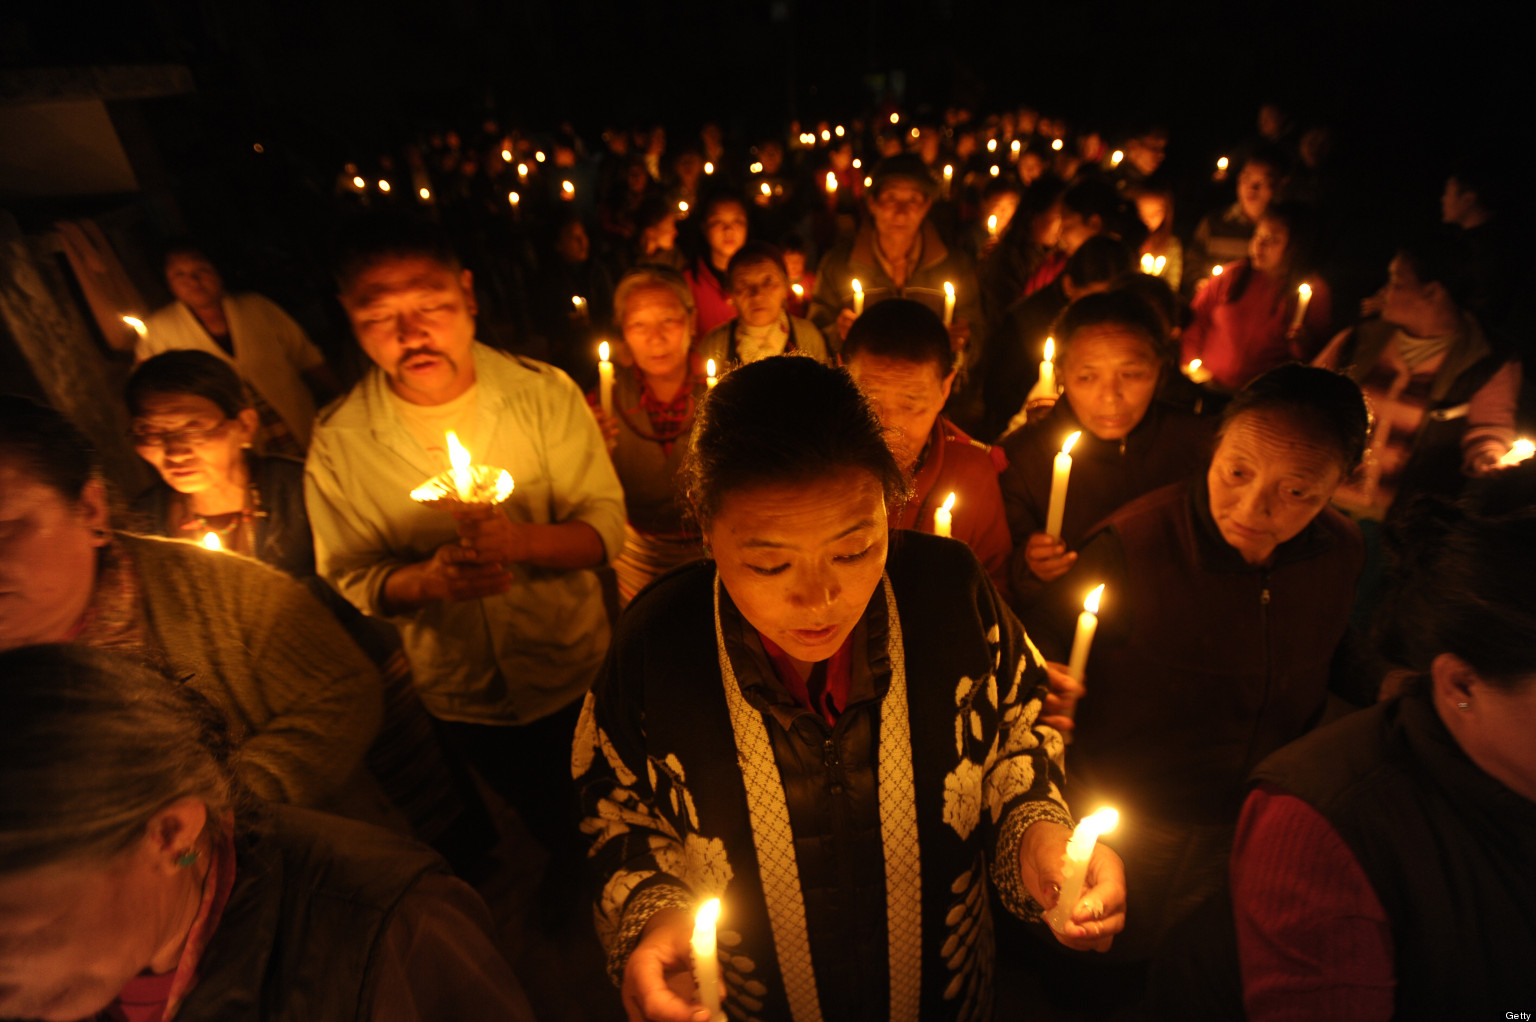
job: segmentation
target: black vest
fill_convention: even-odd
[[[1253,780],[1271,783],[1303,799],[1328,820],[1354,854],[1389,917],[1395,947],[1396,1019],[1497,1019],[1536,1003],[1536,805],[1504,787],[1473,764],[1452,740],[1422,688],[1321,729],[1270,757],[1256,772]]]
[[[176,1015],[177,1022],[341,1022],[371,1018],[379,944],[402,897],[426,874],[448,872],[445,864],[431,851],[391,832],[343,818],[287,806],[272,805],[252,831],[236,837],[236,879],[214,936],[199,964],[199,979]]]

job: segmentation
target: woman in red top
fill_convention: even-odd
[[[1249,243],[1249,257],[1225,267],[1200,290],[1191,305],[1193,321],[1182,334],[1182,362],[1200,359],[1217,387],[1234,392],[1265,371],[1292,360],[1310,361],[1330,334],[1331,300],[1327,284],[1310,271],[1307,255],[1308,226],[1300,206],[1273,203],[1260,219]],[[1302,284],[1310,289],[1310,299],[1303,299]]]

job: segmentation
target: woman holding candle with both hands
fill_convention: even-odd
[[[624,491],[627,516],[625,551],[613,562],[622,606],[652,579],[675,566],[703,556],[698,534],[685,514],[678,476],[698,409],[706,394],[707,382],[692,353],[694,311],[690,289],[682,276],[663,267],[640,267],[624,276],[614,292],[614,315],[634,364],[614,367],[611,416],[604,411],[597,392],[588,395]]]
[[[1107,802],[1121,808],[1126,824],[1115,848],[1125,856],[1129,889],[1138,910],[1119,952],[1134,959],[1152,955],[1165,932],[1220,888],[1247,773],[1265,756],[1317,724],[1334,689],[1360,705],[1376,695],[1346,674],[1348,613],[1364,555],[1359,531],[1328,504],[1339,483],[1358,466],[1367,441],[1368,417],[1360,389],[1347,378],[1321,369],[1291,365],[1266,373],[1238,394],[1226,410],[1206,475],[1154,491],[1115,512],[1084,539],[1074,565],[1045,591],[1025,617],[1031,635],[1049,660],[1064,660],[1088,591],[1104,584],[1097,631],[1082,680],[1086,690],[1077,705],[1070,796],[1074,804]]]
[[[1005,436],[1002,445],[1008,464],[999,480],[1013,545],[1009,571],[1015,607],[1023,612],[1046,586],[1066,573],[1077,559],[1076,551],[1091,528],[1128,502],[1159,487],[1190,477],[1206,464],[1215,422],[1154,398],[1166,367],[1164,322],[1141,297],[1128,291],[1111,291],[1082,297],[1067,309],[1058,323],[1056,365],[1065,393],[1045,417]],[[1056,535],[1046,530],[1055,459],[1067,436],[1080,433],[1069,454],[1072,460],[1060,530]]]
[[[774,356],[724,376],[702,410],[687,467],[688,493],[714,559],[672,573],[634,602],[619,623],[607,664],[584,708],[572,756],[600,883],[598,928],[630,1019],[693,1020],[704,1010],[667,988],[667,974],[689,969],[695,910],[708,897],[723,899],[718,943],[727,1010],[732,1017],[968,1019],[990,1015],[993,960],[989,884],[1012,911],[1027,916],[1052,906],[1073,821],[1054,792],[1062,780],[1061,735],[1038,721],[1047,678],[1019,627],[971,556],[956,544],[911,532],[892,541],[889,513],[905,496],[906,481],[873,413],[848,375],[804,358]],[[1074,948],[1106,947],[1125,922],[1119,859],[1100,844],[1087,864],[1087,889],[1058,939]]]

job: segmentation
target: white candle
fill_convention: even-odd
[[[1072,466],[1070,450],[1081,435],[1081,431],[1075,431],[1067,437],[1060,452],[1055,456],[1045,532],[1051,536],[1060,538],[1069,478]]]
[[[853,312],[856,317],[862,315],[864,303],[864,292],[860,281],[855,277],[851,282],[851,286],[853,294]]]
[[[600,400],[601,408],[605,414],[611,416],[613,412],[613,400],[612,395],[614,380],[614,367],[610,359],[610,347],[608,341],[602,341],[599,346]]]
[[[201,540],[201,545],[211,551],[220,551],[224,548],[218,535],[212,531],[208,531]]]
[[[952,326],[956,299],[955,289],[952,282],[946,281],[943,286],[945,294],[945,300],[943,322],[946,327]]]
[[[1298,289],[1298,302],[1291,327],[1292,331],[1300,330],[1308,307],[1312,297],[1312,289],[1308,283],[1301,283]]]
[[[1026,397],[1026,406],[1035,401],[1048,399],[1053,401],[1057,396],[1057,386],[1054,363],[1054,339],[1048,337],[1044,347],[1043,359],[1039,364],[1039,372],[1037,381]]]
[[[699,999],[710,1015],[710,1022],[722,1022],[726,1017],[721,1007],[720,986],[720,973],[716,940],[717,923],[720,912],[720,899],[712,898],[703,903],[696,915],[695,926],[691,941],[694,977]]]
[[[716,385],[718,381],[717,377],[716,362],[713,358],[707,360],[706,366],[707,388],[712,390]]]
[[[1119,815],[1114,808],[1103,808],[1080,821],[1070,837],[1062,865],[1062,884],[1057,905],[1046,914],[1047,923],[1058,933],[1063,933],[1074,909],[1082,896],[1087,866],[1099,836],[1112,830],[1118,825]]]
[[[1105,586],[1101,584],[1089,593],[1084,602],[1084,610],[1079,616],[1074,640],[1069,659],[1069,671],[1079,682],[1083,680],[1086,664],[1098,623],[1097,615]]]
[[[1497,463],[1500,467],[1510,467],[1518,465],[1531,458],[1536,452],[1536,444],[1530,440],[1522,438],[1515,441],[1508,452],[1499,459]]]
[[[455,432],[450,430],[445,434],[451,467],[451,475],[461,501],[469,502],[473,494],[473,474],[471,470],[471,456],[458,439]]]
[[[941,506],[934,513],[934,535],[945,537],[952,537],[952,510],[956,501],[956,494],[951,491]]]

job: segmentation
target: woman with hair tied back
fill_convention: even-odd
[[[265,1022],[336,1019],[406,1022],[446,1019],[531,1019],[531,1011],[510,970],[491,943],[491,919],[482,901],[431,852],[391,832],[311,811],[260,803],[235,780],[238,753],[217,710],[200,695],[131,657],[78,646],[41,644],[0,653],[0,713],[11,730],[0,752],[0,1017],[151,1022]]]
[[[1084,538],[1072,568],[1048,588],[1025,616],[1031,635],[1049,660],[1063,660],[1073,642],[1074,626],[1090,591],[1103,584],[1096,637],[1080,681],[1087,691],[1062,690],[1068,703],[1077,698],[1068,799],[1104,801],[1122,808],[1124,826],[1106,839],[1125,857],[1130,895],[1138,910],[1118,951],[1132,960],[1153,956],[1166,932],[1221,889],[1247,774],[1265,756],[1315,726],[1339,695],[1357,706],[1371,703],[1377,692],[1349,670],[1348,614],[1364,556],[1360,532],[1328,504],[1337,486],[1359,464],[1368,434],[1368,414],[1359,387],[1342,375],[1293,363],[1253,380],[1226,408],[1206,474],[1153,491],[1114,512]]]
[[[848,374],[803,357],[775,356],[741,367],[722,379],[702,408],[686,469],[688,495],[713,559],[683,567],[660,579],[628,607],[578,725],[572,758],[599,883],[597,929],[631,1021],[702,1019],[702,1005],[669,989],[667,975],[688,970],[695,909],[707,898],[722,899],[718,938],[725,1009],[732,1018],[982,1019],[990,1017],[994,952],[989,887],[1021,917],[1053,903],[1072,818],[1055,793],[1062,780],[1061,737],[1037,720],[1047,685],[1044,667],[974,558],[958,541],[890,529],[907,484],[875,415]],[[1080,949],[1106,947],[1125,921],[1119,860],[1103,849],[1089,861],[1086,890],[1057,939]]]
[[[1517,510],[1491,516],[1440,500],[1421,502],[1400,521],[1414,564],[1399,578],[1387,623],[1394,650],[1418,674],[1402,694],[1309,735],[1260,764],[1239,824],[1230,872],[1247,1017],[1253,1020],[1519,1018],[1513,1008],[1536,1004],[1536,889],[1531,882],[1536,830],[1536,617],[1529,588],[1536,575],[1536,513],[1526,492]]]

